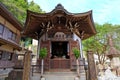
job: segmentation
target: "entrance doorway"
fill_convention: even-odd
[[[67,48],[68,50],[68,42],[67,41],[61,42],[63,41],[54,41],[56,42],[52,42],[52,44],[51,51],[52,49],[51,56],[52,54],[51,59],[58,58],[62,58],[69,59],[68,52]]]
[[[50,66],[51,64],[50,68],[53,69],[70,69],[70,59],[68,58],[70,58],[68,54],[68,41],[54,41],[52,42],[51,43],[51,53]]]

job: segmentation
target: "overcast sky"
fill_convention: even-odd
[[[62,4],[67,11],[73,13],[81,13],[86,12],[90,10],[94,11],[93,12],[93,16],[94,22],[96,22],[100,24],[108,23],[115,24],[120,24],[120,0],[32,0],[39,5],[40,5],[41,9],[46,12],[49,12],[53,10],[57,4],[60,4],[58,3]],[[30,0],[29,0],[27,1],[32,1]]]

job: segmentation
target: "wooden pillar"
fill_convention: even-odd
[[[12,62],[14,62],[18,61],[18,56],[15,52],[13,55],[12,53]]]
[[[23,75],[23,79],[21,80],[31,80],[31,61],[32,57],[31,56],[31,52],[27,52],[25,53],[24,62]]]
[[[80,38],[79,37],[80,41],[79,39],[80,51],[80,58],[84,59],[83,58],[83,54],[82,43],[82,39]]]
[[[40,49],[40,37],[38,37],[38,41],[37,52],[37,59],[39,59],[39,55]]]
[[[87,55],[88,65],[88,76],[89,74],[88,79],[91,80],[97,80],[96,71],[95,64],[94,60],[93,53],[92,51],[87,51]]]

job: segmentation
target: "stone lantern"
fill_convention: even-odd
[[[119,52],[114,46],[113,41],[111,36],[109,34],[108,38],[108,42],[109,46],[110,46],[107,54],[106,54],[110,59],[111,68],[115,69],[119,67],[120,66],[120,62],[119,58],[120,54],[120,50]]]

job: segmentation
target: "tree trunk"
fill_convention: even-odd
[[[77,74],[80,78],[80,71],[79,64],[79,60],[77,58],[76,62],[77,68]]]
[[[41,76],[43,76],[44,66],[44,59],[42,59],[41,62]]]

